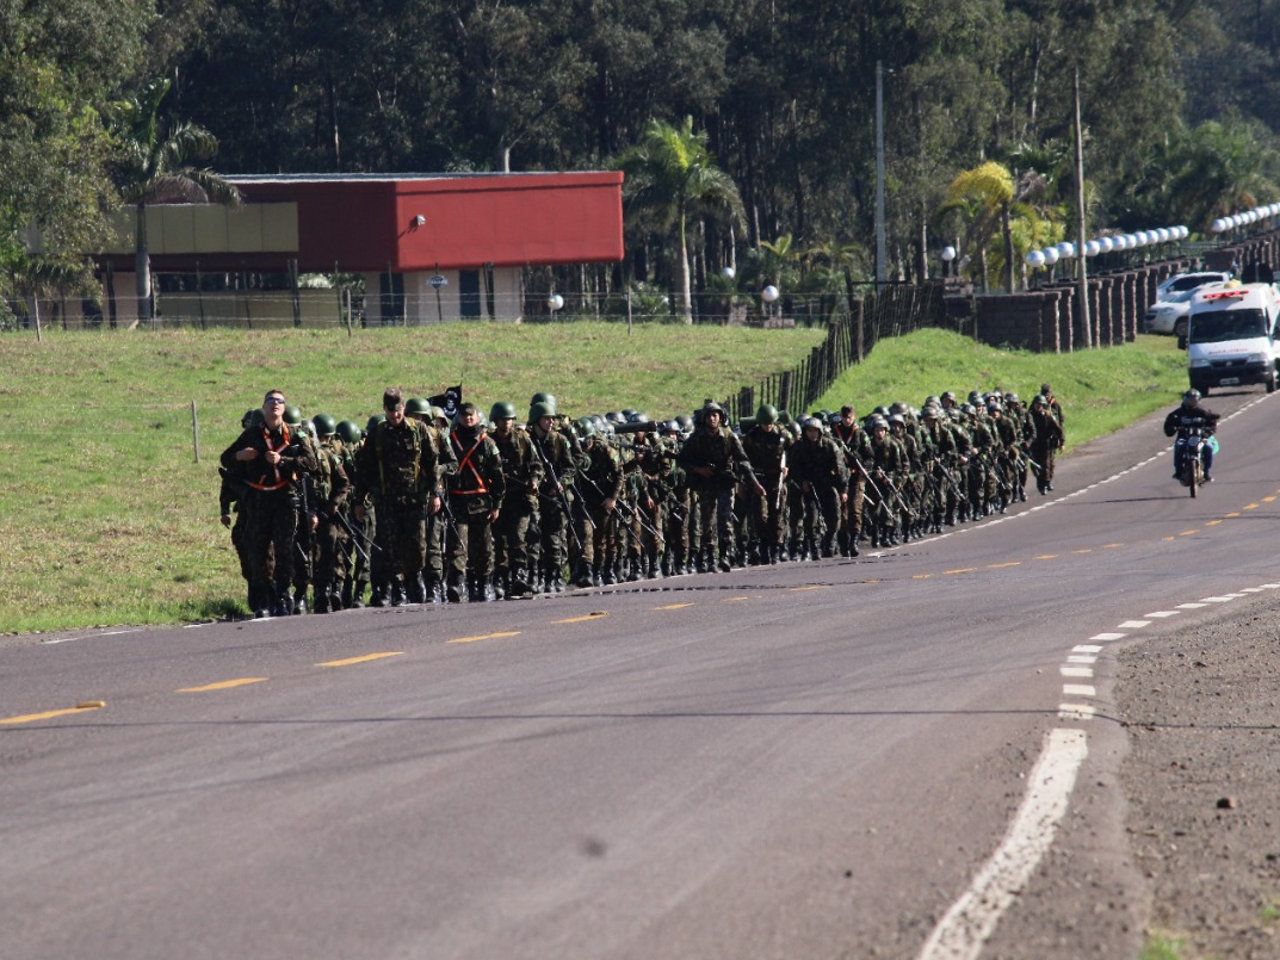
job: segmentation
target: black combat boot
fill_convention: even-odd
[[[406,601],[406,596],[404,583],[398,578],[392,580],[390,591],[390,606],[395,607],[403,606]]]
[[[446,598],[449,603],[462,603],[465,599],[465,595],[462,589],[461,578],[456,574],[451,572],[448,577],[448,581],[446,589]]]
[[[422,573],[418,573],[407,579],[406,586],[406,592],[408,603],[420,604],[425,602],[426,598],[426,588]]]

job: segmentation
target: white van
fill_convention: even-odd
[[[1196,291],[1190,305],[1187,338],[1190,385],[1206,396],[1212,388],[1263,383],[1268,393],[1275,391],[1277,380],[1277,325],[1280,321],[1280,292],[1271,283],[1244,283],[1233,281],[1206,284]]]

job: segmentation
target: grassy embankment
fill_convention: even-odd
[[[390,383],[425,396],[462,381],[466,396],[483,406],[509,399],[520,409],[535,390],[550,390],[572,414],[635,406],[657,417],[670,416],[794,364],[821,340],[821,331],[772,331],[640,326],[629,339],[622,326],[589,324],[517,327],[480,325],[426,329],[364,331],[349,340],[344,333],[293,330],[281,332],[47,333],[43,344],[26,335],[0,336],[4,430],[0,443],[0,632],[23,632],[92,625],[162,623],[209,618],[236,610],[244,593],[226,531],[217,523],[217,457],[238,430],[238,420],[271,387],[281,388],[308,415],[324,411],[363,423]],[[1067,410],[1072,442],[1108,431],[1172,402],[1186,381],[1173,341],[1143,337],[1137,346],[1057,357],[993,350],[938,331],[927,332],[880,344],[867,363],[848,372],[819,406],[835,407],[851,398],[862,412],[900,398],[918,406],[926,394],[1003,386],[1028,396],[1049,379]],[[200,463],[194,459],[191,405],[195,401],[200,427]]]

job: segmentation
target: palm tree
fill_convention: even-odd
[[[134,205],[136,213],[135,246],[139,322],[149,322],[152,317],[151,279],[146,216],[146,205],[161,203],[209,203],[238,204],[241,197],[237,188],[212,170],[189,165],[191,161],[211,158],[217,152],[217,139],[207,129],[191,123],[179,123],[166,133],[159,116],[159,106],[171,87],[169,79],[153,79],[144,86],[137,96],[119,105],[117,116],[119,127],[118,135],[123,155],[119,168],[119,184],[123,198]]]
[[[707,135],[694,133],[692,117],[686,117],[682,127],[677,127],[657,119],[651,120],[640,143],[623,152],[616,164],[625,173],[624,198],[632,210],[651,216],[659,228],[667,231],[678,226],[680,247],[679,263],[682,288],[682,306],[684,322],[692,324],[692,292],[687,236],[687,219],[691,213],[728,214],[739,227],[745,224],[744,207],[736,186],[730,177],[718,168],[707,146]]]

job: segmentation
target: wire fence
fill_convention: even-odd
[[[972,320],[968,316],[952,319],[945,308],[943,283],[930,283],[916,286],[901,285],[887,286],[854,302],[848,315],[829,324],[825,342],[812,349],[809,356],[792,368],[769,376],[756,385],[743,386],[722,403],[732,420],[754,416],[760,404],[768,404],[797,416],[811,407],[849,367],[862,361],[882,338],[899,336],[928,327],[941,327],[970,335]]]

